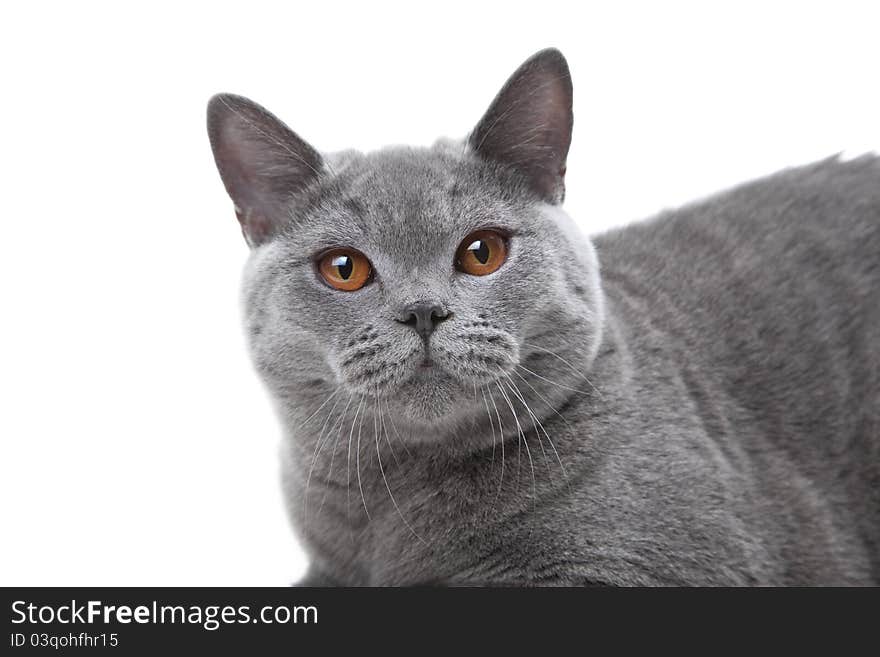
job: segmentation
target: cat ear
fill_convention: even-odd
[[[564,197],[564,180],[566,161],[571,139],[573,121],[572,106],[572,88],[569,70],[565,59],[559,51],[551,48],[539,52],[526,61],[507,81],[469,138],[469,144],[479,156],[511,167],[522,174],[536,193],[543,199],[552,203],[560,203]]]
[[[235,206],[236,214],[247,242],[252,247],[262,244],[278,233],[290,218],[290,205],[292,198],[318,178],[322,168],[321,156],[314,149],[264,108],[245,98],[230,94],[218,94],[209,101],[207,111],[207,127],[215,161],[224,185]]]

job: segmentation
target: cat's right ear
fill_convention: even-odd
[[[265,243],[280,231],[291,218],[292,201],[296,195],[315,181],[321,174],[322,160],[317,151],[261,106],[245,98],[230,94],[218,94],[209,101],[207,111],[207,127],[215,161],[225,187],[234,204],[236,214],[247,242],[252,247]]]

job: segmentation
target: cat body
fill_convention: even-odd
[[[777,174],[650,220],[586,240],[561,209],[565,158],[571,131],[570,83],[564,61],[556,51],[542,51],[513,75],[468,140],[421,149],[394,148],[365,155],[352,152],[321,156],[261,108],[237,97],[217,97],[209,108],[209,128],[217,162],[252,250],[243,286],[246,324],[254,361],[275,402],[285,431],[281,467],[290,517],[313,563],[304,585],[635,585],[868,584],[880,582],[880,159],[830,160]],[[498,269],[474,275],[461,257],[492,256],[501,251]],[[349,285],[359,264],[370,269],[358,288]]]

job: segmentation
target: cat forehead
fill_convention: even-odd
[[[462,144],[456,150],[447,144],[430,148],[397,147],[367,154],[343,153],[330,161],[332,178],[317,191],[305,224],[312,224],[309,231],[325,231],[379,242],[405,234],[410,238],[426,242],[459,237],[462,231],[493,225],[503,225],[524,201],[518,195],[518,188],[489,166],[466,153]]]
[[[462,154],[457,156],[443,150],[396,147],[351,157],[337,177],[332,191],[346,199],[360,204],[367,212],[374,206],[386,209],[393,206],[397,209],[406,209],[415,204],[438,203],[452,197],[481,191],[475,179],[476,165]]]

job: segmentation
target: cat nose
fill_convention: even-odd
[[[427,340],[438,324],[452,316],[444,307],[436,303],[416,302],[405,307],[397,318],[397,321],[413,328],[423,339]]]

